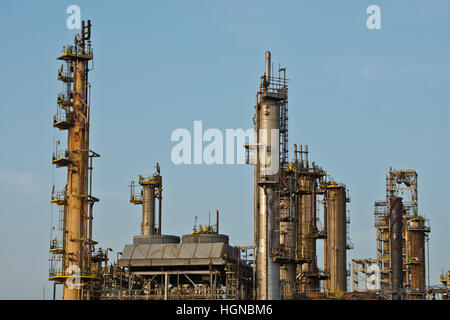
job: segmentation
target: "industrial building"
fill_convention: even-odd
[[[91,86],[88,80],[89,62],[94,58],[91,40],[91,23],[83,21],[81,33],[75,37],[74,44],[63,48],[63,53],[57,58],[65,63],[58,72],[58,79],[63,83],[63,92],[57,97],[57,110],[53,126],[68,133],[67,148],[57,146],[51,162],[58,167],[67,168],[67,184],[58,191],[53,188],[51,201],[59,208],[59,219],[51,235],[49,280],[63,286],[63,298],[69,300],[110,299],[255,299],[259,300],[278,299],[426,299],[432,297],[447,298],[450,287],[448,273],[441,276],[442,287],[432,288],[426,284],[428,234],[431,230],[426,219],[418,213],[417,174],[414,170],[390,170],[387,175],[386,200],[375,202],[375,219],[377,250],[377,258],[353,260],[351,289],[347,284],[350,273],[347,264],[347,250],[354,248],[348,234],[350,220],[346,204],[350,202],[349,192],[345,184],[331,179],[327,172],[310,159],[308,145],[294,144],[293,156],[289,159],[288,130],[288,82],[286,68],[273,69],[270,51],[265,53],[265,70],[260,79],[254,107],[254,142],[245,145],[248,165],[253,165],[254,243],[242,247],[232,246],[228,235],[219,232],[219,210],[214,225],[195,225],[192,233],[179,236],[162,234],[163,209],[162,204],[163,181],[159,164],[152,176],[139,175],[137,184],[132,181],[130,191],[130,203],[142,206],[141,233],[134,236],[131,244],[125,244],[120,256],[116,261],[110,262],[107,250],[96,250],[92,232],[93,205],[100,200],[92,195],[92,182],[93,158],[100,156],[90,149],[89,140]],[[323,252],[317,252],[318,241],[323,241]],[[318,254],[323,256],[323,265],[318,264]]]

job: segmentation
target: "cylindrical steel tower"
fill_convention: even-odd
[[[257,256],[256,261],[256,289],[257,300],[280,299],[280,264],[275,261],[273,254],[279,243],[279,223],[278,218],[279,200],[275,195],[275,191],[278,187],[280,154],[279,138],[280,120],[280,98],[286,98],[286,87],[272,87],[271,66],[271,57],[270,52],[266,52],[265,63],[266,68],[264,77],[262,79],[255,109],[255,164],[256,168],[254,180],[255,188],[255,211]]]
[[[327,282],[329,291],[333,293],[341,293],[347,291],[347,279],[346,256],[347,245],[346,230],[346,192],[344,186],[335,184],[330,184],[327,188],[327,228],[327,270],[329,274],[329,279]]]
[[[141,232],[140,236],[136,236],[141,239],[151,237],[157,235],[161,235],[161,223],[162,215],[161,217],[162,199],[162,177],[160,174],[160,168],[158,162],[156,165],[156,173],[148,177],[139,175],[138,182],[142,187],[141,193],[136,193],[134,180],[131,182],[130,202],[137,205],[142,205],[142,211]],[[158,228],[156,228],[156,199],[158,199],[159,216],[158,221]]]
[[[425,279],[425,233],[430,231],[425,225],[425,218],[416,215],[415,217],[409,218],[407,222],[407,244],[406,242],[407,250],[407,264],[410,265],[410,288],[413,297],[420,298],[424,298],[426,286]]]
[[[155,189],[152,185],[148,184],[144,184],[142,191],[142,216],[141,235],[146,236],[155,234]]]

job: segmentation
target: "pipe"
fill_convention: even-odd
[[[266,89],[268,88],[270,84],[271,72],[271,55],[270,51],[266,51],[265,58],[265,85]]]
[[[308,160],[308,145],[305,145],[305,167],[307,168],[309,167]]]
[[[298,145],[294,144],[294,163],[296,164],[298,163],[297,154],[297,146]]]
[[[216,231],[218,235],[219,233],[219,210],[217,210],[216,213]]]
[[[328,205],[327,201],[328,201],[327,190],[324,195],[324,232],[327,236],[327,237],[324,242],[324,271],[326,275],[328,272],[328,263],[327,259],[328,255],[328,248],[327,244],[328,240],[327,229],[327,217],[328,213],[327,211]],[[324,289],[327,294],[328,291],[328,281],[326,278],[324,281]]]
[[[257,184],[259,177],[259,129],[260,125],[259,121],[259,93],[257,93],[255,97],[255,119],[254,128],[255,126],[254,135],[254,143],[256,147],[254,150],[254,236],[253,247],[256,248],[257,244],[258,236],[258,232],[259,218],[258,214],[259,200],[259,188]]]
[[[159,203],[158,210],[159,208],[158,219],[158,235],[161,235],[162,231],[162,182],[161,184],[159,194]]]
[[[168,274],[169,273],[165,272],[165,277],[164,292],[164,300],[168,300]]]
[[[303,167],[303,145],[300,145],[300,152],[299,150],[300,156],[300,167],[304,168]]]

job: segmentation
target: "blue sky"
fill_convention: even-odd
[[[48,246],[51,215],[50,192],[53,184],[60,188],[64,187],[65,169],[52,169],[51,156],[56,140],[66,141],[65,134],[52,129],[52,117],[56,110],[56,96],[62,87],[55,78],[59,63],[56,59],[63,45],[72,43],[75,31],[66,28],[66,8],[72,4],[80,5],[82,19],[91,19],[93,24],[94,68],[90,75],[92,95],[91,148],[103,156],[94,162],[94,194],[101,199],[94,209],[94,236],[101,246],[119,251],[139,233],[140,209],[129,203],[129,183],[140,174],[152,173],[156,162],[160,163],[164,186],[163,233],[179,235],[191,233],[195,215],[201,223],[208,223],[208,211],[221,210],[221,231],[229,235],[233,245],[248,245],[252,240],[252,167],[245,165],[174,165],[170,159],[172,130],[179,128],[193,129],[193,120],[202,120],[204,129],[252,128],[254,96],[264,67],[264,51],[271,50],[274,62],[286,66],[289,79],[289,143],[309,144],[311,159],[328,171],[331,176],[347,185],[352,199],[350,235],[356,248],[348,253],[348,260],[375,256],[375,231],[373,227],[373,201],[385,198],[385,173],[391,165],[395,169],[415,169],[419,175],[419,210],[431,221],[431,284],[438,284],[441,269],[450,269],[449,235],[450,209],[446,202],[450,189],[449,111],[450,45],[448,39],[450,1],[420,1],[269,1],[22,1],[2,0],[0,4],[1,71],[0,76],[0,215],[1,266],[0,298],[41,299],[45,286],[47,299],[51,297],[51,285],[48,281]],[[366,8],[373,3],[381,7],[381,30],[368,30]]]

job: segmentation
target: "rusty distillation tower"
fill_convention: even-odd
[[[63,92],[57,96],[57,111],[53,121],[54,127],[67,132],[67,148],[61,150],[58,141],[52,159],[54,166],[67,168],[67,183],[62,191],[52,191],[52,203],[56,204],[59,209],[58,226],[52,228],[50,247],[51,256],[50,261],[49,279],[63,286],[63,299],[70,300],[78,300],[91,299],[95,297],[94,283],[101,264],[106,261],[106,253],[102,251],[95,253],[94,245],[97,244],[92,238],[93,204],[100,200],[92,195],[92,159],[100,155],[90,150],[89,139],[90,113],[90,99],[91,87],[88,80],[89,68],[88,64],[93,58],[93,51],[91,45],[91,23],[83,21],[80,34],[75,36],[74,44],[63,48],[63,54],[57,58],[65,63],[58,71],[58,79],[63,83]]]
[[[414,299],[424,299],[430,294],[438,293],[443,290],[439,288],[427,288],[426,277],[426,253],[428,246],[429,220],[419,213],[418,202],[418,173],[414,170],[394,170],[390,169],[386,176],[386,201],[375,201],[375,218],[377,253],[377,259],[353,259],[353,286],[355,291],[360,282],[358,270],[362,270],[365,275],[373,279],[366,279],[365,282],[374,281],[376,286],[364,289],[378,294],[382,298],[395,300]],[[367,264],[376,268],[376,274],[367,272]]]
[[[392,299],[424,299],[426,295],[426,281],[425,277],[426,265],[426,242],[430,229],[428,225],[428,220],[419,214],[417,191],[417,182],[418,174],[413,170],[394,170],[390,169],[386,178],[386,191],[387,197],[386,202],[389,215],[389,243],[390,251],[386,252],[391,263],[385,266],[386,271],[390,271],[390,279],[389,286]],[[403,199],[399,196],[404,194]]]

